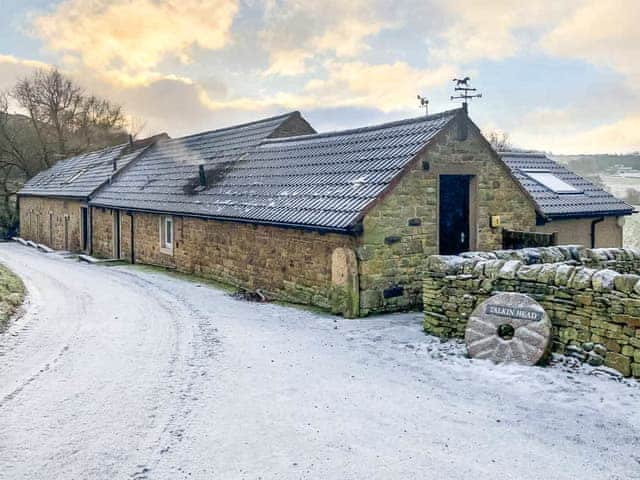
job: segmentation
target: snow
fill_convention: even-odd
[[[353,180],[352,181],[352,188],[356,189],[360,187],[367,182],[367,176],[362,176],[358,178]]]
[[[550,369],[495,364],[467,359],[461,343],[440,341],[421,332],[420,315],[413,313],[349,320],[278,305],[243,302],[206,285],[129,266],[111,267],[84,264],[14,244],[1,244],[0,259],[22,276],[30,293],[26,312],[0,339],[0,478],[199,478],[311,478],[368,479],[409,478],[502,479],[640,478],[640,389],[635,381],[617,381],[588,367],[573,370],[566,358]]]

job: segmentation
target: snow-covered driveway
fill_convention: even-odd
[[[275,479],[523,479],[640,478],[640,387],[582,374],[572,375],[559,368],[533,368],[496,366],[463,358],[454,344],[442,345],[421,333],[419,314],[404,314],[350,321],[276,305],[242,302],[207,286],[132,267],[106,267],[83,264],[14,244],[1,244],[0,259],[23,278],[30,294],[26,314],[0,337],[0,479],[119,479],[124,478]]]

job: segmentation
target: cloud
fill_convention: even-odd
[[[540,44],[547,53],[564,58],[577,58],[596,65],[607,66],[630,77],[636,84],[640,79],[640,30],[637,23],[640,18],[640,3],[636,0],[619,0],[614,2],[592,1],[587,2],[543,37]]]
[[[532,129],[515,132],[512,137],[514,143],[523,148],[541,149],[560,154],[603,153],[629,152],[640,150],[640,115],[632,114],[619,120],[607,124],[568,133]]]
[[[278,75],[293,76],[300,75],[306,72],[306,61],[313,56],[309,51],[301,49],[292,49],[288,50],[276,50],[270,53],[270,64],[268,69],[262,74],[266,76],[273,75]]]
[[[32,60],[22,59],[9,55],[0,54],[0,91],[7,90],[13,87],[19,79],[31,75],[35,70],[50,67],[45,63]]]
[[[455,62],[467,62],[484,59],[501,60],[516,55],[531,39],[526,35],[520,34],[527,29],[541,29],[566,15],[577,0],[558,2],[554,0],[538,0],[531,2],[514,2],[510,0],[486,0],[470,7],[464,3],[450,2],[445,3],[445,18],[444,23],[448,25],[433,44],[431,55],[433,59]]]
[[[282,91],[257,97],[239,97],[226,100],[213,100],[204,90],[200,91],[200,100],[212,110],[229,109],[254,110],[280,108],[290,109],[348,107],[362,107],[378,109],[383,112],[397,111],[416,107],[415,95],[419,89],[431,87],[449,81],[454,72],[451,67],[442,67],[432,70],[415,68],[404,62],[396,62],[392,64],[370,64],[358,61],[348,62],[331,61],[325,65],[326,77],[309,80],[300,92],[292,93]]]
[[[190,62],[193,47],[213,50],[220,49],[229,43],[231,26],[238,9],[237,0],[211,0],[204,2],[197,0],[92,0],[64,0],[52,12],[36,17],[33,22],[35,34],[41,38],[49,49],[64,53],[70,61],[79,61],[85,66],[96,71],[106,71],[108,78],[130,84],[153,82],[154,69],[168,57],[177,58],[184,63]]]
[[[323,55],[327,55],[333,58],[348,58],[357,56],[368,49],[367,38],[378,33],[391,24],[381,19],[376,3],[363,0],[326,0],[322,2],[313,2],[302,0],[269,1],[265,10],[264,21],[265,26],[259,34],[263,47],[269,55],[269,66],[265,73],[269,75],[300,75],[307,71],[306,64],[309,59]]]
[[[373,107],[385,112],[407,108],[416,107],[415,95],[420,89],[440,85],[450,80],[454,74],[453,68],[446,66],[431,70],[415,68],[404,62],[397,62],[389,64],[370,64],[358,61],[351,62],[331,62],[327,65],[328,77],[324,79],[316,79],[309,82],[305,88],[305,95],[317,97],[319,106],[352,106]]]

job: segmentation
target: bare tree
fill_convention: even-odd
[[[495,131],[496,130],[488,132],[486,136],[489,142],[493,148],[497,151],[507,151],[512,149],[513,147],[510,141],[509,134],[505,132]]]
[[[33,75],[19,80],[9,92],[0,92],[0,229],[7,218],[16,218],[13,197],[24,182],[62,158],[126,141],[126,123],[120,106],[94,95],[86,94],[84,89],[56,69],[36,71]],[[9,114],[9,107],[14,103],[23,114]]]

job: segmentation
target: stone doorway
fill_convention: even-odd
[[[471,243],[470,218],[471,184],[473,175],[449,175],[439,175],[439,252],[443,255],[454,255],[462,252],[469,251]]]

